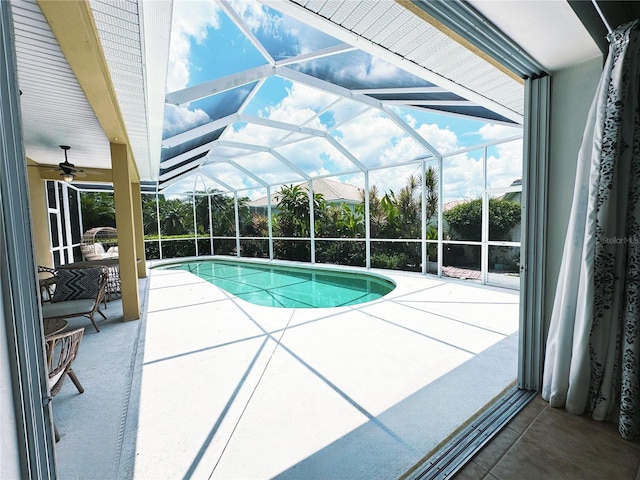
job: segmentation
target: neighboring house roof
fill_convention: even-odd
[[[333,203],[343,203],[354,204],[362,202],[363,189],[350,184],[324,179],[317,179],[313,181],[313,192],[321,194],[325,201]],[[267,196],[249,202],[249,207],[267,207]],[[277,206],[280,200],[280,193],[277,192],[271,195],[271,206]],[[308,181],[299,185],[308,191]]]

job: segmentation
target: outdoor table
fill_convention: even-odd
[[[43,319],[44,329],[44,335],[47,336],[55,334],[60,332],[66,328],[68,324],[67,320],[61,319]]]

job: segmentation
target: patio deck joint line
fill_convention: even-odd
[[[250,363],[228,400],[220,415],[196,454],[183,478],[185,480],[192,478],[197,468],[205,454],[210,444],[213,440],[221,425],[245,382],[258,360],[261,353],[268,341],[268,337],[266,337]],[[222,452],[209,476],[211,478],[219,461],[224,453],[224,448]],[[232,438],[233,432],[227,441],[226,447]],[[236,423],[236,427],[242,417],[242,413]],[[250,397],[246,404],[252,399]]]
[[[403,303],[403,301],[391,301],[393,302],[406,307],[407,308],[415,309],[415,310],[439,317],[449,321],[460,323],[464,325],[479,329],[505,337],[509,336],[503,332],[489,328],[456,318],[452,316],[444,314],[429,310],[424,310],[414,306]]]
[[[216,463],[210,473],[208,478],[211,479],[228,446],[232,439],[237,428],[245,413],[247,408],[260,384],[267,370],[276,351],[280,345],[283,337],[286,332],[288,327],[293,319],[294,313],[292,313],[289,318],[278,339],[252,391],[239,416],[227,441],[224,446]],[[264,347],[269,339],[273,339],[273,336],[267,333],[265,337],[264,342],[260,350]],[[252,369],[255,362],[255,360],[250,367]],[[257,362],[257,355],[255,359]]]
[[[514,387],[498,400],[494,404],[447,444],[409,473],[401,478],[408,480],[441,480],[453,478],[475,454],[506,426],[509,421],[536,396],[537,392],[532,390],[524,390]]]

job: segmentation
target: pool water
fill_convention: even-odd
[[[285,308],[321,308],[354,305],[378,299],[393,290],[396,286],[393,282],[377,276],[364,273],[338,272],[300,267],[265,265],[229,261],[210,260],[181,263],[160,268],[186,270],[244,300],[258,305]]]

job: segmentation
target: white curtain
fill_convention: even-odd
[[[620,27],[609,35],[609,53],[589,115],[578,159],[573,201],[547,342],[542,395],[553,407],[563,407],[571,413],[591,415],[595,420],[617,420],[621,436],[628,439],[640,439],[640,104],[640,21],[635,21]]]

